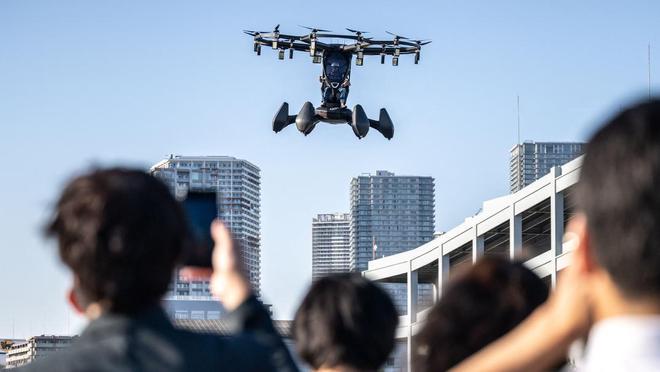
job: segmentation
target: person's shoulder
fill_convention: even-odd
[[[176,329],[173,335],[179,344],[185,347],[200,350],[210,347],[217,351],[234,351],[238,349],[248,348],[256,351],[263,348],[256,335],[249,333],[228,334],[226,335],[209,332],[200,332],[183,329]]]
[[[271,358],[273,350],[265,345],[260,335],[253,333],[243,333],[227,335],[222,335],[214,333],[201,333],[184,330],[177,330],[180,342],[183,348],[185,348],[190,359],[194,359],[205,360],[209,363],[220,365],[228,371],[264,371],[273,369]]]

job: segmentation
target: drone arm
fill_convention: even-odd
[[[370,45],[370,43],[366,42],[356,42],[358,43],[343,45],[340,47],[342,51],[351,52],[356,52],[364,50],[364,49]]]
[[[360,40],[361,38],[355,35],[347,35],[335,34],[321,33],[317,33],[317,38],[323,37],[324,38],[336,38],[345,39],[356,40]]]
[[[296,51],[305,52],[309,52],[310,46],[309,44],[297,43],[293,43],[292,45],[285,43],[280,47],[283,49],[293,49]]]
[[[374,47],[369,47],[362,50],[365,55],[378,55],[382,54],[389,55],[396,55],[397,48],[391,47],[382,48]],[[402,48],[398,48],[399,52],[398,55],[409,54],[414,54],[419,48],[404,47]]]
[[[288,50],[293,49],[294,51],[305,52],[309,52],[310,48],[309,44],[298,42],[291,42],[287,40],[279,40],[277,44],[277,50]],[[255,42],[256,43],[263,46],[270,47],[274,41],[270,40],[260,39],[256,39]],[[317,49],[319,49],[318,46],[317,44]]]
[[[249,35],[257,37],[257,40],[262,40],[266,42],[271,42],[275,40],[273,39],[278,39],[279,43],[280,42],[292,40],[296,41],[301,40],[305,37],[301,36],[291,35],[277,33],[262,33],[246,30],[244,32]]]
[[[319,50],[323,51],[329,49],[329,45],[325,43],[318,40],[316,40],[315,45],[316,45],[316,49]]]
[[[357,50],[357,44],[349,44],[347,45],[343,45],[340,47],[342,51],[351,52],[353,52]]]

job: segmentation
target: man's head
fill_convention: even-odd
[[[577,218],[569,230],[577,231],[580,243],[576,260],[584,257],[594,268],[602,270],[625,299],[660,301],[660,100],[637,105],[621,112],[595,133],[587,146],[577,190],[576,202],[584,217]]]
[[[182,210],[164,184],[141,170],[117,169],[96,170],[73,179],[65,188],[56,205],[53,217],[46,230],[47,235],[57,238],[61,260],[73,271],[76,281],[77,301],[84,307],[91,303],[98,303],[108,311],[124,313],[135,313],[158,302],[167,289],[177,260],[180,255],[186,236],[186,224]]]
[[[398,319],[393,303],[385,292],[368,280],[356,274],[342,274],[324,277],[315,282],[305,297],[295,316],[293,330],[297,348],[301,358],[315,369],[344,367],[365,371],[375,371],[385,363],[393,348],[395,331]]]
[[[424,327],[414,338],[415,349],[413,356],[415,363],[414,371],[446,371],[516,327],[548,298],[549,290],[545,283],[532,271],[521,263],[494,256],[486,256],[481,258],[472,266],[452,278],[443,290],[443,295],[427,314]]]

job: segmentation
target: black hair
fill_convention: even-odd
[[[482,348],[505,334],[521,322],[548,298],[549,290],[545,283],[523,264],[509,261],[500,257],[486,256],[452,279],[440,299],[429,312],[424,327],[414,339],[414,370],[422,372],[446,371]]]
[[[139,170],[115,168],[94,170],[74,179],[65,187],[56,205],[53,218],[46,228],[46,235],[57,238],[60,258],[74,273],[79,281],[79,292],[84,298],[84,302],[100,302],[110,311],[122,313],[134,313],[151,305],[157,304],[167,289],[177,260],[181,253],[187,232],[183,212],[165,185],[151,175]]]
[[[314,368],[343,366],[365,371],[375,371],[385,363],[394,346],[395,331],[398,320],[398,315],[390,298],[380,287],[357,274],[336,274],[320,278],[313,284],[296,313],[293,326],[293,333],[298,351],[302,359]]]
[[[595,260],[611,275],[615,283],[626,296],[660,298],[660,101],[653,100],[626,109],[614,117],[596,132],[587,145],[577,190],[576,204],[585,213]]]

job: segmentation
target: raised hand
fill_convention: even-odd
[[[236,242],[232,239],[231,234],[227,227],[217,219],[211,226],[211,234],[215,242],[215,246],[213,252],[213,272],[211,278],[211,291],[223,304],[226,309],[231,311],[237,307],[242,303],[250,296],[252,292],[248,278],[244,267],[240,248]]]

